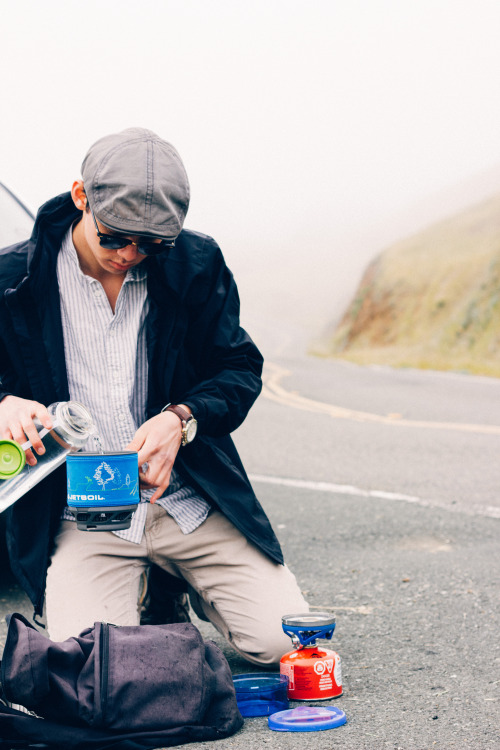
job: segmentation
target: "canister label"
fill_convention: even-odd
[[[288,676],[289,680],[288,697],[294,700],[324,700],[339,696],[342,692],[341,660],[339,655],[335,652],[330,650],[314,648],[304,648],[284,655],[280,663],[280,672]]]
[[[101,506],[106,507],[135,505],[140,502],[139,490],[138,457],[137,452],[123,452],[121,453],[78,453],[68,455],[66,459],[67,477],[67,502],[70,507],[83,508]]]

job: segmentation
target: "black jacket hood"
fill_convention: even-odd
[[[45,233],[48,239],[56,243],[61,240],[71,223],[81,216],[81,211],[77,209],[71,197],[70,192],[66,192],[56,197],[49,200],[42,205],[37,213],[28,249],[28,268],[33,258],[33,256],[40,234]]]

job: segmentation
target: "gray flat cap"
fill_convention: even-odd
[[[144,235],[169,239],[177,237],[182,228],[189,204],[190,193],[187,175],[181,159],[176,149],[153,132],[142,128],[129,128],[119,133],[105,136],[91,146],[82,164],[82,176],[86,193],[92,209],[101,223],[114,231],[128,235]]]

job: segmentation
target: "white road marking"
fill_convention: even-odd
[[[402,418],[399,414],[380,415],[346,408],[308,398],[287,390],[281,384],[282,379],[291,374],[290,371],[272,362],[267,362],[265,368],[262,395],[269,399],[286,406],[315,413],[323,413],[337,419],[345,419],[361,422],[374,422],[390,426],[448,430],[500,435],[500,426],[496,425],[472,424],[452,422],[438,422],[427,420],[411,420]]]
[[[451,430],[500,435],[500,426],[447,422],[436,422],[424,420],[410,420],[401,418],[399,414],[381,415],[353,410],[314,400],[286,390],[281,384],[283,378],[290,375],[290,371],[273,362],[268,362],[265,367],[262,394],[267,398],[281,404],[294,408],[316,413],[323,413],[339,419],[346,419],[362,422],[375,422],[387,425]],[[252,481],[336,494],[406,502],[426,507],[433,507],[472,516],[478,515],[493,518],[500,518],[500,507],[475,505],[468,506],[380,490],[367,490],[353,486],[310,480],[305,480],[254,474],[249,476]]]
[[[361,497],[405,502],[425,507],[440,508],[451,512],[474,516],[483,516],[491,518],[500,518],[500,508],[493,506],[482,506],[478,505],[470,506],[453,505],[442,501],[426,499],[415,496],[379,490],[367,490],[350,485],[344,485],[320,481],[297,479],[256,474],[250,474],[249,477],[252,482],[270,484],[342,495],[349,495]]]

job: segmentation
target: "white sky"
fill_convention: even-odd
[[[0,178],[34,208],[56,193],[69,189],[89,145],[101,136],[133,125],[151,128],[178,147],[191,179],[192,202],[186,226],[215,236],[239,280],[249,312],[277,294],[283,315],[330,318],[352,292],[368,258],[403,232],[500,189],[500,3],[496,0],[132,0],[0,0],[2,30],[0,88],[2,95]]]

